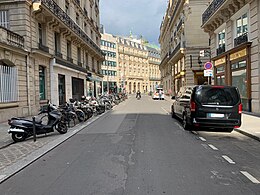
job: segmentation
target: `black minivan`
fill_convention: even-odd
[[[241,122],[242,106],[239,92],[237,87],[229,86],[200,85],[197,86],[190,86],[182,87],[176,96],[177,97],[173,96],[172,99],[174,100],[171,108],[172,114],[172,118],[176,116],[182,120],[183,126],[185,130],[195,130],[214,131],[218,131],[231,132],[235,128],[241,127]]]

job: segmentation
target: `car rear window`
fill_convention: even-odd
[[[226,87],[220,86],[222,87],[206,86],[200,86],[196,88],[195,95],[195,100],[197,103],[211,105],[222,105],[233,106],[239,103],[240,97],[236,88],[234,87]]]

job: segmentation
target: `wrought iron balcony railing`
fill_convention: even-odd
[[[183,24],[183,19],[181,19],[178,24],[177,27],[177,33],[179,31]]]
[[[38,45],[40,50],[45,51],[43,52],[49,53],[49,48],[46,46],[42,44],[44,43],[39,43],[39,45]]]
[[[234,47],[235,47],[243,43],[248,42],[248,33],[245,33],[240,36],[234,39]]]
[[[88,16],[88,10],[87,12],[86,8],[84,8],[84,12],[85,16],[89,17]]]
[[[67,56],[67,61],[71,62],[72,63],[73,63],[73,59],[71,57]]]
[[[75,0],[75,1],[79,6],[80,4],[80,0]]]
[[[57,51],[55,51],[55,56],[60,57],[58,58],[62,58],[63,57],[61,52]]]
[[[204,25],[209,19],[217,10],[226,0],[213,0],[212,2],[202,15],[202,25]]]
[[[149,80],[152,81],[160,81],[162,79],[159,77],[149,77]]]
[[[79,61],[78,62],[78,66],[79,66],[83,67],[83,63]]]
[[[83,67],[78,66],[67,61],[59,58],[57,60],[56,58],[56,63],[60,64],[66,67],[72,68],[73,69],[78,70],[85,73],[88,73],[87,69]]]
[[[98,53],[102,56],[102,52],[98,45],[93,42],[83,30],[71,19],[69,15],[68,15],[52,0],[41,0],[42,4],[45,6],[57,17],[70,29],[77,35],[81,38],[89,45]]]
[[[223,44],[218,47],[220,48],[217,48],[216,53],[217,51],[217,55],[219,55],[225,52],[225,44]]]

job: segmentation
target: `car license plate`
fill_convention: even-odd
[[[211,118],[224,118],[224,114],[216,113],[208,113],[208,117]]]

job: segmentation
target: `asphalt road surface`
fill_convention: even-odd
[[[144,195],[148,194],[157,195],[166,194],[170,195],[187,194],[197,195],[231,194],[242,195],[260,194],[260,143],[236,132],[228,133],[188,132],[183,130],[179,121],[170,117],[170,101],[153,101],[150,96],[142,96],[141,101],[131,97],[78,133],[0,185],[0,194],[45,195],[68,195]]]

